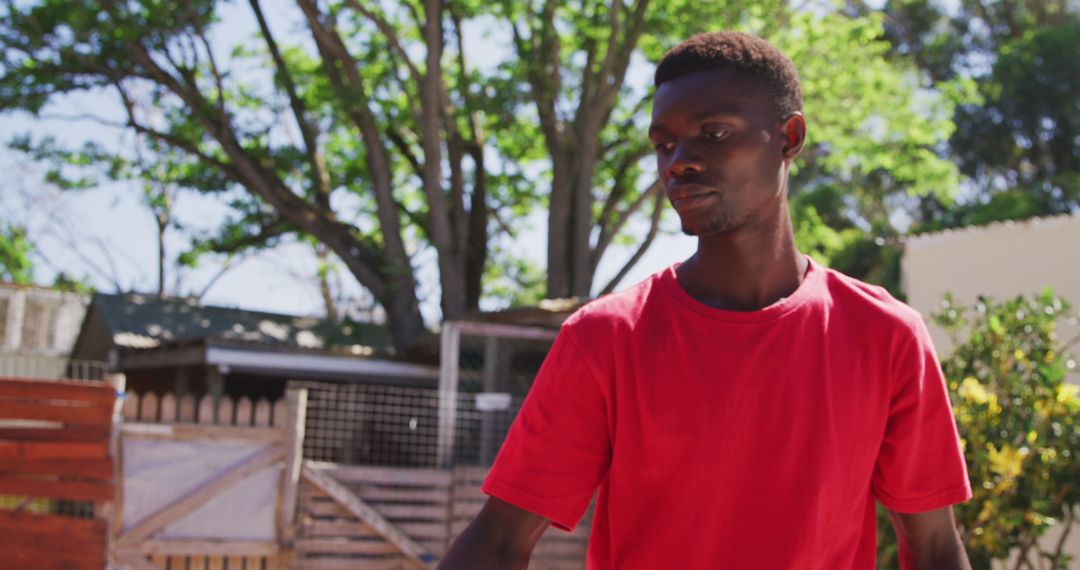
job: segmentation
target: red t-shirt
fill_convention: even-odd
[[[674,265],[629,290],[590,302],[565,322],[482,488],[486,493],[550,519],[557,528],[573,530],[599,487],[586,567],[592,570],[732,569],[871,570],[875,565],[875,499],[899,513],[939,509],[971,498],[966,467],[941,371],[922,317],[878,287],[868,285],[811,262],[805,281],[791,296],[756,312],[734,312],[711,308],[695,300],[678,285]]]

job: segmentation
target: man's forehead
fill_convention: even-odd
[[[653,103],[653,115],[656,116],[658,111],[668,111],[674,109],[696,115],[727,112],[735,113],[744,111],[764,105],[770,105],[772,96],[764,81],[747,73],[727,68],[692,73],[666,81],[657,88]]]

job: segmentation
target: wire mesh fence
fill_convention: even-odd
[[[290,386],[309,390],[304,443],[304,458],[349,465],[420,467],[487,466],[493,461],[551,345],[554,335],[551,331],[460,322],[454,326],[446,326],[443,333],[455,335],[452,344],[444,342],[443,349],[453,351],[452,358],[443,357],[440,385],[427,388],[372,384],[293,381]]]

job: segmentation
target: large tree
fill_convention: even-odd
[[[1080,74],[1075,73],[1075,63],[1080,55],[1080,4],[1071,1],[973,0],[946,2],[939,0],[889,0],[884,6],[887,34],[896,55],[915,61],[928,77],[937,83],[969,80],[978,96],[955,109],[956,130],[950,140],[949,152],[972,182],[969,196],[958,205],[931,199],[923,201],[920,220],[927,229],[1074,211],[1080,208],[1080,151],[1075,139],[1080,135]]]
[[[664,197],[650,172],[650,151],[643,130],[649,106],[648,63],[695,31],[732,27],[766,35],[790,52],[803,73],[808,113],[816,130],[799,175],[808,193],[837,187],[843,209],[882,210],[889,196],[950,191],[956,174],[931,151],[949,131],[935,93],[911,102],[916,89],[903,65],[886,62],[880,49],[881,22],[873,18],[802,12],[772,2],[728,3],[590,1],[571,5],[520,0],[491,3],[434,0],[373,3],[356,0],[297,0],[266,10],[260,0],[242,3],[255,38],[230,39],[220,25],[221,2],[197,0],[173,11],[152,0],[103,3],[45,0],[31,4],[5,3],[0,10],[0,106],[42,114],[84,92],[116,100],[121,119],[104,114],[88,117],[138,137],[162,163],[141,165],[139,171],[169,185],[228,196],[234,215],[217,236],[195,244],[195,251],[235,252],[291,235],[309,236],[329,250],[384,308],[397,348],[411,347],[423,333],[416,273],[417,251],[435,252],[442,318],[453,319],[478,306],[488,267],[517,267],[520,259],[503,244],[493,248],[491,227],[517,234],[517,219],[534,206],[548,205],[547,296],[585,295],[614,288],[658,233]],[[596,267],[612,245],[629,237],[637,242],[622,270],[600,289],[593,286]],[[77,152],[52,152],[75,164],[133,162],[129,150],[98,142]],[[469,33],[487,30],[491,47],[504,37],[512,48],[499,55],[470,53]],[[644,237],[631,235],[634,218],[647,223]],[[859,219],[824,210],[818,220],[837,215],[855,225]],[[25,150],[42,149],[41,140],[24,143]]]

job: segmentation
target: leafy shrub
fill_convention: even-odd
[[[1059,320],[1076,320],[1066,302],[1049,291],[1033,297],[1020,296],[1003,302],[980,299],[973,308],[958,307],[948,295],[934,320],[951,335],[953,350],[941,359],[967,460],[974,496],[970,501],[954,507],[958,526],[975,570],[988,569],[993,559],[1005,559],[1014,551],[1021,556],[1015,568],[1066,569],[1071,564],[1063,550],[1064,540],[1038,541],[1050,526],[1060,523],[1067,531],[1076,525],[1080,485],[1080,387],[1066,382],[1066,376],[1077,367],[1077,359],[1067,353],[1080,339],[1060,339],[1056,331]],[[886,517],[879,517],[882,535],[879,563],[880,568],[896,568],[895,542]]]

